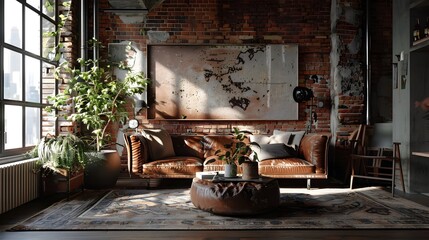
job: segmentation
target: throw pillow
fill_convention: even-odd
[[[283,133],[281,134],[273,134],[270,138],[269,144],[270,143],[282,143],[288,145],[290,145],[289,142],[291,138],[292,133]]]
[[[252,150],[257,154],[259,160],[261,161],[269,159],[282,158],[284,158],[296,156],[296,154],[295,150],[291,147],[284,145],[286,144],[280,143],[274,143],[272,144],[260,144],[260,147],[255,146],[251,146]],[[253,158],[252,154],[249,158]]]
[[[290,134],[290,138],[289,138],[288,142],[283,142],[287,145],[292,147],[296,150],[298,150],[300,145],[300,143],[305,133],[305,131],[300,131],[290,132],[277,130],[273,130],[273,135],[286,135],[286,136]]]
[[[266,144],[270,143],[270,136],[266,135],[251,135],[250,134],[249,139],[251,142],[255,142],[259,144]]]
[[[151,161],[162,159],[167,157],[171,157],[176,155],[175,154],[171,137],[167,131],[163,129],[145,129],[142,131],[142,135],[146,138],[147,144],[148,142],[149,157]]]

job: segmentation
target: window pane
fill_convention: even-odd
[[[41,64],[40,60],[27,56],[25,58],[25,84],[26,92],[25,90],[26,101],[40,103],[40,80]]]
[[[47,99],[48,96],[54,96],[55,94],[55,84],[56,82],[54,76],[54,70],[55,66],[45,62],[43,62],[43,66],[42,85],[42,103],[46,103],[45,104],[49,103]]]
[[[6,133],[5,140],[5,149],[21,148],[22,146],[22,138],[23,134],[22,121],[23,121],[22,114],[22,107],[20,106],[5,105],[5,135]]]
[[[25,20],[25,48],[26,50],[38,55],[40,54],[40,37],[41,39],[40,30],[40,16],[29,8],[25,8],[26,19]]]
[[[40,10],[40,0],[27,0],[26,2],[35,8],[39,10]]]
[[[25,136],[25,146],[31,146],[36,145],[40,138],[40,109],[38,108],[33,108],[27,107],[25,110],[26,115],[25,124],[25,131],[26,129]]]
[[[4,22],[4,34],[5,42],[20,48],[22,47],[22,4],[14,0],[8,0],[3,4],[5,4],[4,17],[5,17]]]
[[[4,51],[4,98],[12,100],[22,100],[22,54],[9,50],[5,48]]]
[[[53,19],[55,19],[55,0],[43,0],[43,13],[45,14]]]
[[[55,56],[55,37],[50,34],[55,31],[55,25],[46,19],[42,17],[43,31],[43,35],[42,52],[42,56],[51,60],[54,60]]]

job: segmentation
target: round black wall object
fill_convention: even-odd
[[[297,86],[299,87],[295,87],[293,91],[293,98],[296,102],[300,103],[301,102],[310,100],[313,96],[313,93],[311,89],[305,87],[301,87]]]

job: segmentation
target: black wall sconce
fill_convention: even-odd
[[[293,97],[294,101],[298,103],[305,102],[311,100],[311,104],[307,104],[307,107],[309,107],[309,118],[307,126],[307,133],[311,132],[313,122],[317,122],[317,116],[316,112],[313,112],[313,106],[317,106],[313,104],[313,100],[314,96],[313,92],[311,89],[304,87],[300,87],[298,86],[293,89]]]

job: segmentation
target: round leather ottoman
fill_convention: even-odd
[[[202,210],[221,215],[239,216],[240,215],[251,215],[263,213],[277,208],[279,204],[280,194],[278,182],[274,179],[266,179],[262,181],[254,182],[249,181],[245,182],[243,181],[237,182],[231,181],[213,182],[210,180],[203,180],[194,178],[192,184],[190,192],[191,196],[191,200],[194,206]]]

